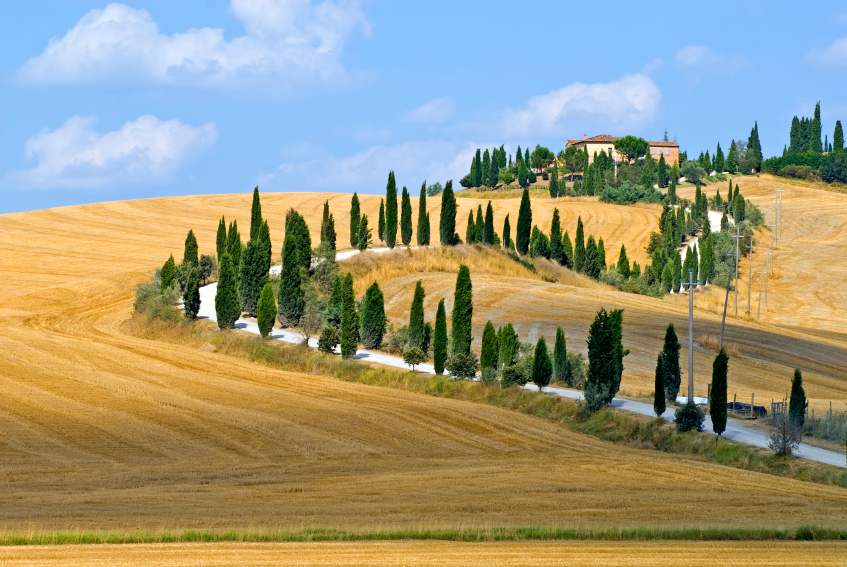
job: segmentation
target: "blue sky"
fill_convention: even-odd
[[[692,155],[747,135],[757,119],[765,155],[781,153],[793,114],[811,115],[816,99],[822,102],[823,133],[831,135],[836,119],[847,119],[847,4],[832,2],[809,4],[754,1],[661,4],[453,0],[405,1],[209,0],[99,2],[33,0],[5,5],[0,32],[0,213],[91,202],[169,195],[244,192],[258,184],[263,191],[304,191],[383,192],[389,168],[395,170],[399,184],[418,190],[422,181],[458,180],[467,170],[475,147],[545,145],[558,152],[568,138],[603,133],[660,139],[665,129]]]

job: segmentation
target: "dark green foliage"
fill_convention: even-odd
[[[242,247],[241,237],[238,228],[236,219],[229,226],[227,238],[227,253],[230,255],[234,272],[234,276],[237,282],[239,277],[239,273],[241,261]]]
[[[447,182],[442,194],[440,224],[440,243],[445,246],[454,244],[455,240],[456,216],[457,210],[456,201],[452,187],[452,180]]]
[[[674,290],[675,286],[674,271],[672,263],[668,262],[662,270],[661,275],[661,286],[663,292],[668,293]]]
[[[204,255],[206,254],[200,256],[198,271],[202,286],[206,284],[206,280],[211,276],[215,268],[215,258],[211,255]]]
[[[820,113],[820,102],[818,101],[815,106],[814,117],[811,124],[809,151],[815,153],[821,153],[823,150],[821,143],[821,135],[822,127]]]
[[[271,333],[276,319],[277,308],[273,293],[273,289],[270,283],[266,283],[262,289],[258,303],[257,314],[257,321],[261,336],[266,337]]]
[[[402,192],[401,201],[401,213],[400,224],[401,240],[404,246],[408,246],[410,244],[412,236],[412,209],[409,192],[404,185]]]
[[[560,221],[559,212],[557,208],[554,208],[551,224],[551,228],[549,241],[550,259],[564,265],[563,258],[562,239]]]
[[[189,230],[185,242],[183,262],[182,263],[186,270],[191,268],[189,267],[197,267],[199,263],[198,245],[193,230]]]
[[[507,214],[504,221],[503,234],[503,240],[502,245],[505,251],[509,249],[509,242],[511,241],[510,226],[509,214]]]
[[[702,431],[705,418],[703,413],[693,400],[689,400],[686,404],[676,410],[674,421],[679,432],[684,432],[693,430],[698,431]]]
[[[738,164],[738,152],[736,146],[735,140],[732,140],[729,149],[726,159],[725,164],[726,171],[732,174],[736,173]]]
[[[433,334],[433,325],[429,322],[424,323],[424,329],[421,349],[425,354],[429,355]]]
[[[384,295],[377,283],[375,281],[366,291],[361,307],[360,315],[361,319],[360,328],[360,339],[366,349],[376,349],[380,347],[385,331],[387,320],[384,309]]]
[[[286,223],[286,237],[291,234],[295,243],[299,265],[308,271],[311,266],[311,239],[308,227],[303,217],[297,212],[292,209],[288,212]]]
[[[321,229],[320,238],[320,242],[330,249],[335,251],[337,248],[337,236],[334,221],[334,217],[330,212],[328,202],[327,200],[324,205]]]
[[[387,184],[385,206],[386,223],[385,232],[385,239],[386,245],[390,248],[394,248],[396,243],[397,230],[398,226],[398,213],[397,192],[394,172],[390,171]]]
[[[573,270],[577,272],[582,272],[585,262],[585,251],[584,230],[580,215],[578,219],[576,234],[575,238],[573,260]]]
[[[452,354],[465,354],[470,352],[471,343],[473,339],[472,333],[473,296],[471,279],[469,269],[466,265],[462,264],[459,269],[456,282],[452,315],[451,337],[452,341]]]
[[[724,212],[721,219],[720,227],[720,231],[723,232],[728,232],[729,228],[729,221],[726,212]]]
[[[757,122],[755,122],[748,140],[746,157],[749,159],[749,166],[757,172],[760,172],[763,156],[758,131]]]
[[[196,319],[201,303],[199,289],[199,277],[197,268],[192,266],[187,277],[187,283],[184,298],[185,317],[191,320]]]
[[[488,245],[495,244],[494,240],[493,209],[490,200],[487,206],[483,228],[482,243]]]
[[[350,223],[350,246],[354,248],[358,248],[359,222],[361,214],[360,207],[360,202],[357,193],[354,192],[351,202]]]
[[[805,424],[806,406],[806,398],[802,382],[802,374],[799,369],[795,369],[793,378],[791,384],[791,390],[788,414],[791,421],[801,428]]]
[[[416,236],[416,241],[419,246],[429,246],[429,233],[430,229],[429,218],[426,203],[427,192],[426,187],[426,181],[424,181],[421,188],[419,199],[419,206]]]
[[[340,339],[341,353],[344,358],[351,358],[355,356],[359,339],[359,319],[356,309],[352,275],[348,273],[343,281],[342,288],[342,313]]]
[[[624,244],[622,244],[617,265],[617,270],[624,279],[628,279],[631,273],[629,260],[628,259],[626,249]]]
[[[663,358],[664,380],[666,396],[666,400],[671,401],[675,401],[679,391],[681,380],[681,370],[679,360],[680,345],[672,322],[666,329],[666,333],[662,352]]]
[[[476,225],[473,214],[472,209],[469,213],[468,223],[466,230],[465,242],[468,244],[472,244],[476,242]]]
[[[333,283],[332,291],[328,300],[326,313],[327,323],[338,328],[341,323],[341,318],[343,307],[343,278],[336,274]]]
[[[403,355],[403,359],[406,364],[410,366],[414,372],[416,366],[426,361],[426,355],[421,348],[413,347],[415,348],[410,348],[404,351]]]
[[[550,251],[549,240],[545,234],[541,232],[537,226],[533,226],[532,233],[530,240],[529,253],[530,257],[539,257],[550,258]]]
[[[557,382],[566,382],[568,373],[568,361],[565,335],[560,326],[557,329],[553,353],[553,380]]]
[[[295,234],[291,231],[287,231],[284,241],[282,259],[282,267],[280,277],[280,283],[277,298],[277,318],[283,328],[297,325],[303,313],[305,304],[304,293],[301,287],[301,263]]]
[[[710,415],[714,432],[720,436],[726,429],[727,415],[727,385],[728,363],[728,356],[722,347],[713,363],[712,383],[710,393]]]
[[[490,173],[492,162],[488,149],[487,148],[484,152],[481,164],[479,171],[481,177],[479,185],[485,185],[490,186],[489,181]]]
[[[598,258],[598,254],[597,245],[593,235],[589,235],[585,248],[585,253],[583,267],[583,273],[595,279],[599,277]]]
[[[380,204],[379,214],[378,221],[378,238],[384,242],[385,238],[385,220],[384,199],[381,199]]]
[[[713,169],[718,173],[723,173],[725,166],[725,162],[724,155],[719,143],[718,142],[716,151],[713,162]]]
[[[177,276],[175,262],[172,253],[161,269],[161,290],[162,292],[174,286]]]
[[[646,155],[649,150],[649,143],[644,139],[628,135],[614,141],[614,147],[628,160],[635,160]]]
[[[366,250],[370,245],[372,238],[372,230],[368,226],[368,216],[363,214],[360,219],[359,224],[358,249],[362,251]]]
[[[250,240],[255,239],[258,234],[263,221],[258,186],[254,190],[251,211]]]
[[[824,157],[821,165],[820,172],[821,177],[824,181],[831,182],[836,182],[847,183],[847,152],[842,151],[838,151]]]
[[[487,184],[489,187],[493,187],[497,185],[499,174],[499,168],[496,149],[491,158],[487,176]]]
[[[676,192],[677,186],[677,180],[675,175],[671,177],[669,182],[668,195],[668,200],[671,205],[676,204],[677,200]]]
[[[517,224],[515,240],[516,245],[516,249],[519,254],[526,254],[528,250],[532,227],[532,213],[528,189],[524,189],[522,195]]]
[[[559,194],[560,194],[558,178],[558,167],[555,163],[551,174],[549,186],[549,191],[551,198],[558,198]]]
[[[657,361],[655,373],[654,394],[654,411],[658,417],[661,417],[664,413],[666,409],[665,390],[664,378],[665,374],[664,367],[664,356],[662,352],[660,352],[657,357]]]
[[[510,322],[508,325],[500,328],[498,332],[499,340],[498,368],[502,370],[513,365],[517,362],[520,346],[519,338],[513,326]]]
[[[746,205],[745,201],[743,197],[740,193],[737,189],[733,200],[733,204],[732,208],[733,218],[736,223],[740,223],[745,220],[746,212]]]
[[[532,381],[539,387],[539,391],[543,391],[543,388],[549,385],[553,370],[553,366],[550,358],[544,337],[543,336],[538,339],[534,353],[532,373]]]
[[[653,203],[660,203],[662,199],[661,193],[651,185],[633,185],[626,179],[620,186],[607,185],[600,190],[600,201],[606,203],[612,203],[626,205],[633,204],[638,202]]]
[[[704,282],[711,281],[714,274],[714,236],[710,233],[707,238],[702,242],[700,253],[699,280]]]
[[[841,121],[837,119],[835,126],[834,134],[832,144],[832,151],[836,151],[840,150],[844,148],[844,136]]]
[[[518,174],[517,176],[519,185],[522,187],[526,187],[529,182],[529,172],[524,161],[520,161],[518,164]]]
[[[659,160],[657,168],[658,184],[660,188],[666,187],[668,184],[668,168],[666,162],[664,158],[664,154],[661,154]]]
[[[600,309],[590,327],[587,341],[589,363],[586,380],[586,398],[588,402],[588,390],[590,386],[595,394],[604,405],[610,403],[619,389],[623,367],[623,358],[629,352],[623,349],[622,342],[622,310],[614,310],[607,313],[604,309]]]
[[[443,374],[447,357],[448,339],[446,323],[446,311],[443,297],[439,302],[436,315],[435,326],[433,338],[433,352],[435,373],[439,375]]]
[[[223,255],[227,250],[227,237],[225,219],[223,215],[219,223],[216,238],[216,257],[219,263]]]
[[[603,239],[599,238],[597,245],[597,254],[596,271],[599,277],[600,272],[606,270],[606,262],[605,245]]]
[[[318,341],[318,351],[329,354],[333,354],[339,342],[339,336],[338,329],[332,325],[325,325],[322,329]]]
[[[562,255],[561,264],[572,269],[574,256],[573,247],[569,235],[566,230],[562,238]]]
[[[480,359],[480,364],[481,368],[496,368],[498,363],[499,353],[500,347],[498,335],[490,319],[484,329],[482,337],[482,343]]]
[[[455,377],[462,379],[469,379],[474,377],[479,369],[479,362],[475,354],[470,351],[465,353],[457,353],[447,359],[445,366]]]
[[[250,317],[256,317],[258,301],[263,288],[269,279],[268,269],[270,265],[266,266],[265,255],[263,242],[258,238],[249,241],[243,255],[240,268],[239,293],[242,310],[248,313]]]
[[[410,310],[409,331],[409,339],[408,346],[411,348],[420,348],[423,346],[424,324],[424,306],[425,292],[422,285],[422,280],[417,281],[414,294]]]
[[[221,329],[227,329],[232,327],[241,315],[240,303],[238,297],[237,284],[232,259],[227,251],[221,260],[219,278],[215,300],[215,306],[218,325]]]
[[[482,210],[479,204],[478,207],[475,224],[475,236],[474,241],[478,243],[484,243],[483,239],[484,229],[484,222]]]

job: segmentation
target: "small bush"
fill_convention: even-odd
[[[402,355],[408,345],[409,339],[409,330],[407,325],[404,325],[396,329],[392,325],[389,329],[388,333],[383,340],[383,350],[391,354]]]
[[[448,371],[455,376],[462,379],[469,379],[475,377],[479,367],[479,361],[475,354],[471,353],[462,353],[451,356],[447,360],[445,366]]]
[[[772,418],[771,425],[771,430],[769,436],[768,447],[779,455],[790,455],[798,448],[802,438],[802,428],[796,420],[792,419],[786,414],[780,414]]]
[[[704,414],[696,404],[690,399],[686,404],[676,410],[674,422],[679,432],[684,432],[692,430],[702,431],[705,418]]]
[[[519,365],[507,366],[502,370],[501,387],[505,389],[510,387],[513,385],[517,385],[524,386],[529,380],[529,374],[525,365]]]
[[[183,319],[183,314],[176,306],[182,296],[177,284],[161,291],[161,280],[158,270],[151,277],[149,281],[140,283],[136,289],[136,296],[134,304],[134,312],[146,315],[148,319],[158,319],[175,322]]]
[[[426,356],[420,348],[415,347],[406,350],[403,355],[403,359],[406,364],[410,366],[413,371],[417,365],[422,363],[426,361]]]
[[[318,342],[318,350],[328,354],[333,354],[339,342],[339,336],[337,328],[331,325],[324,325],[321,331]]]
[[[607,185],[600,192],[600,202],[627,205],[639,202],[652,203],[660,203],[664,198],[663,194],[653,187],[645,188],[639,185],[632,185],[628,180],[618,187]]]
[[[497,372],[494,368],[488,367],[481,370],[481,379],[482,383],[487,384],[494,384],[498,382]]]

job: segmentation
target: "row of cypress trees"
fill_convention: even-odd
[[[411,198],[407,188],[403,186],[399,207],[399,220],[396,182],[394,172],[390,171],[386,191],[386,196],[380,203],[377,230],[378,238],[390,248],[394,248],[397,244],[397,231],[399,222],[400,240],[404,246],[410,245],[412,239],[413,231]],[[355,192],[351,200],[350,223],[350,245],[361,250],[367,249],[369,242],[361,237],[367,233],[367,228],[361,229],[362,222],[367,223],[367,216],[361,213],[361,204],[358,196]],[[430,242],[430,218],[426,206],[426,181],[424,181],[420,191],[416,236],[416,241],[419,246],[428,246]],[[452,193],[452,183],[448,182],[451,187]]]

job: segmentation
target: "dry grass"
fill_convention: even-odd
[[[246,233],[250,206],[250,194],[107,203],[0,216],[0,453],[5,490],[0,495],[0,523],[7,533],[119,529],[224,529],[235,527],[290,529],[319,525],[352,529],[472,527],[527,525],[599,526],[746,525],[782,527],[808,523],[844,525],[847,495],[843,489],[758,474],[605,443],[545,421],[498,408],[272,369],[238,358],[130,336],[121,327],[131,311],[133,287],[172,252],[179,258],[186,231],[194,227],[202,252],[212,252],[218,216],[237,217]],[[679,315],[679,310],[661,301],[533,280],[485,275],[474,278],[476,300],[475,325],[488,314],[548,328],[566,312],[570,336],[582,336],[596,306],[627,300],[628,342],[635,345],[640,324],[655,326],[657,310]],[[348,195],[264,195],[263,206],[277,244],[286,209],[292,205],[303,211],[314,230],[324,198],[329,198],[334,210],[346,210]],[[449,296],[456,279],[451,273],[427,273],[428,313],[435,313],[431,298]],[[402,297],[400,278],[385,283],[388,299]],[[366,212],[378,208],[378,198],[363,198]],[[539,303],[507,301],[534,294]],[[388,308],[397,317],[399,304]]]
[[[397,542],[307,543],[246,543],[111,545],[0,548],[0,561],[9,567],[53,567],[83,564],[106,564],[117,567],[188,567],[220,567],[233,565],[276,566],[298,565],[361,567],[412,565],[522,567],[526,565],[548,566],[591,567],[603,566],[650,567],[681,565],[710,567],[751,561],[758,565],[779,566],[841,566],[847,553],[847,542],[514,542],[474,543],[404,541]]]

